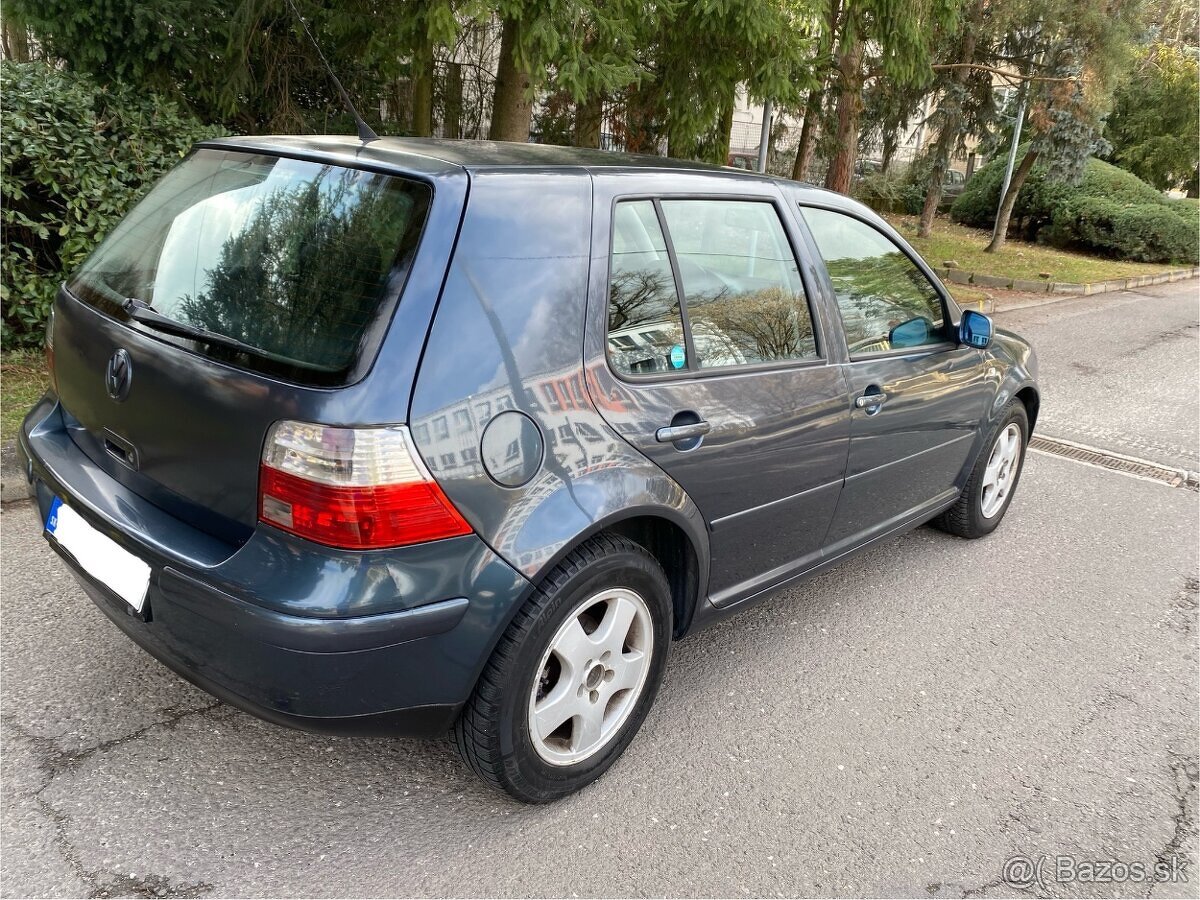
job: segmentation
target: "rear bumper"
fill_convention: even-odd
[[[140,614],[88,574],[51,538],[48,543],[65,559],[90,598],[130,638],[177,673],[231,705],[278,724],[328,733],[430,736],[446,732],[473,688],[477,675],[526,590],[527,582],[473,535],[412,548],[352,554],[329,550],[261,525],[243,546],[224,548],[178,519],[170,519],[97,469],[63,431],[57,405],[51,397],[29,414],[18,443],[40,527],[56,495],[96,528],[152,566],[147,602]]]

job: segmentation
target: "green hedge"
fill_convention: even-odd
[[[1080,244],[1094,249],[1108,251],[1122,259],[1153,262],[1170,261],[1185,261],[1195,264],[1197,259],[1197,229],[1171,207],[1157,204],[1124,204],[1103,198],[1086,196],[1069,199],[1057,209],[1048,234],[1049,240],[1056,244]]]
[[[222,129],[204,126],[173,103],[120,86],[100,86],[92,78],[58,70],[43,63],[0,63],[0,91],[5,99],[0,114],[0,192],[3,196],[0,298],[3,303],[2,341],[5,348],[40,344],[46,314],[58,286],[160,175],[180,160],[195,141],[222,133]]]
[[[1087,161],[1081,181],[1073,186],[1047,179],[1044,169],[1036,165],[1019,194],[1012,216],[1012,228],[1027,240],[1043,241],[1061,247],[1076,248],[1130,260],[1196,264],[1200,249],[1200,213],[1194,203],[1170,199],[1129,172],[1094,158]],[[951,218],[968,226],[991,229],[994,221],[1006,159],[998,158],[977,171],[951,209]]]

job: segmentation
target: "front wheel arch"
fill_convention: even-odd
[[[1040,405],[1040,397],[1036,388],[1031,385],[1026,385],[1016,392],[1015,396],[1024,404],[1028,420],[1029,428],[1029,435],[1031,436],[1035,428]]]

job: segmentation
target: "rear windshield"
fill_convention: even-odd
[[[337,383],[346,380],[366,342],[386,321],[411,263],[431,199],[431,187],[418,181],[322,163],[251,153],[204,149],[196,151],[152,189],[76,273],[67,288],[77,297],[117,315],[148,304],[149,312],[137,325],[195,351],[226,358],[245,366],[316,383]],[[169,328],[172,321],[241,343],[205,341]],[[149,313],[169,319],[156,325]]]

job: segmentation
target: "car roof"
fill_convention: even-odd
[[[350,135],[295,136],[291,135],[267,135],[263,136],[219,138],[203,142],[203,146],[272,150],[278,152],[343,156],[380,165],[390,163],[401,168],[407,167],[414,157],[466,169],[527,168],[652,168],[666,170],[728,173],[732,171],[754,178],[770,177],[729,167],[652,155],[624,153],[595,149],[528,143],[474,140],[385,137],[366,143]]]
[[[277,153],[354,166],[367,166],[401,172],[417,172],[432,176],[483,170],[560,168],[592,171],[647,170],[714,175],[724,178],[775,182],[799,199],[875,217],[867,208],[847,196],[809,184],[732,167],[645,154],[633,154],[595,149],[528,143],[427,138],[383,137],[366,143],[351,135],[267,135],[210,139],[196,146]]]

